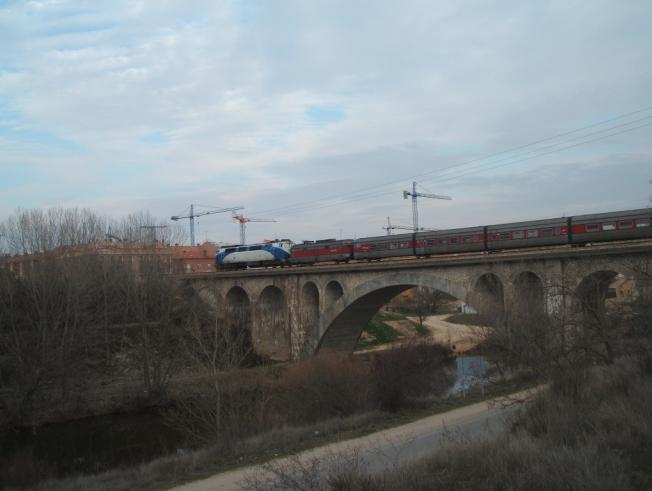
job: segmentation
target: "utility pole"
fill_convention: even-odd
[[[196,245],[195,238],[195,223],[194,219],[198,217],[213,214],[227,212],[234,212],[245,208],[241,206],[226,208],[220,208],[207,211],[203,212],[195,213],[194,210],[195,205],[192,204],[190,204],[190,214],[182,216],[173,216],[169,219],[176,221],[183,219],[189,219],[190,225],[190,237],[191,245],[194,246]],[[197,206],[204,206],[202,205],[196,205]]]
[[[449,200],[453,200],[450,196],[431,194],[433,193],[423,193],[417,192],[416,187],[417,183],[413,180],[412,187],[412,192],[404,190],[403,195],[404,199],[407,199],[408,195],[412,197],[413,226],[414,230],[419,230],[418,223],[418,216],[417,197],[424,197],[434,199]]]
[[[246,223],[251,222],[277,222],[273,219],[261,219],[244,217],[244,214],[238,214],[234,213],[232,217],[234,221],[239,222],[240,226],[240,243],[245,246],[246,242],[246,234],[245,230],[246,226]]]

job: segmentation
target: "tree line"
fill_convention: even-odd
[[[108,240],[137,241],[143,249],[181,239],[180,229],[163,226],[148,213],[132,214],[121,220],[113,220],[88,210],[72,209],[49,210],[19,210],[0,225],[0,411],[8,421],[23,423],[40,406],[67,401],[101,381],[108,383],[117,378],[139,378],[148,394],[155,394],[165,387],[179,358],[179,342],[189,323],[209,318],[207,308],[166,274],[167,267],[158,254],[142,254],[137,272],[120,254],[97,254],[94,248]],[[15,254],[29,254],[30,266],[17,275],[1,265]],[[158,234],[153,242],[152,230]]]

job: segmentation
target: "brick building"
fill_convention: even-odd
[[[62,257],[75,257],[90,255],[108,256],[122,263],[127,263],[136,272],[140,272],[142,262],[145,258],[158,257],[162,265],[161,271],[168,273],[180,273],[211,272],[215,271],[215,258],[218,248],[217,243],[207,242],[197,246],[171,246],[158,242],[151,243],[139,241],[128,242],[112,241],[103,241],[82,246],[59,248],[47,254]],[[43,258],[44,254],[30,254],[0,257],[0,266],[12,272],[18,277],[22,277]]]
[[[205,242],[196,246],[182,246],[176,245],[171,247],[176,272],[184,272],[188,273],[199,272],[215,272],[215,258],[218,248],[217,244],[210,242]]]

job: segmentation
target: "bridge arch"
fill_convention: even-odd
[[[238,286],[233,286],[227,293],[225,297],[224,310],[224,317],[227,328],[247,329],[251,333],[252,318],[251,311],[251,302],[249,297],[245,290]]]
[[[511,313],[515,318],[520,319],[529,318],[542,315],[546,312],[544,289],[544,283],[539,275],[531,271],[522,271],[514,277],[512,282],[513,288],[513,295],[512,304],[510,307]]]
[[[201,283],[197,283],[192,286],[192,289],[201,301],[208,306],[214,311],[219,311],[220,301],[220,296],[217,292],[215,287],[209,284]]]
[[[491,324],[497,324],[504,318],[505,310],[504,299],[505,301],[503,282],[501,278],[497,274],[489,272],[480,274],[474,279],[469,296],[470,302],[484,319]]]
[[[351,290],[344,293],[334,304],[326,307],[319,323],[320,328],[319,337],[316,341],[317,351],[322,350],[352,351],[365,327],[377,311],[391,299],[405,290],[419,286],[439,290],[459,299],[465,300],[467,296],[467,288],[461,283],[453,281],[427,273],[402,272],[388,274],[361,284]]]
[[[327,284],[325,288],[325,298],[327,305],[331,305],[335,303],[339,299],[343,296],[344,292],[343,288],[340,282],[334,280],[330,280]]]
[[[231,340],[238,342],[241,346],[244,353],[252,348],[252,327],[253,323],[252,316],[252,306],[249,296],[245,290],[237,285],[229,289],[225,297],[223,310],[224,320],[224,326],[228,331]]]
[[[254,348],[258,354],[276,360],[287,360],[290,356],[290,337],[288,305],[284,292],[278,286],[270,285],[262,290],[255,307],[255,313],[256,321],[254,325]]]
[[[606,313],[606,303],[609,293],[609,285],[619,276],[619,272],[611,269],[606,269],[595,271],[583,277],[575,289],[574,299],[574,312],[581,317],[596,321],[602,319]]]

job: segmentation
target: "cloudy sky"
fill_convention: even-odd
[[[411,209],[400,193],[416,178],[424,192],[452,195],[453,201],[420,200],[422,226],[438,228],[486,224],[647,206],[652,187],[652,3],[647,0],[451,1],[314,1],[82,0],[0,1],[0,221],[19,207],[87,207],[115,217],[143,209],[163,218],[180,213],[192,203],[220,207],[244,205],[249,217],[277,219],[277,223],[250,224],[247,237],[252,241],[279,236],[301,239],[378,235],[388,214],[395,224],[410,225]],[[235,242],[239,230],[226,214],[198,219],[198,238]]]

